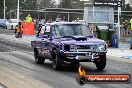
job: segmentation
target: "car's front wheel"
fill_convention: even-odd
[[[11,25],[11,30],[13,30],[13,25]]]
[[[52,62],[53,69],[57,70],[61,69],[62,65],[62,63],[59,53],[55,50],[53,50],[52,59],[53,59]]]
[[[5,26],[5,29],[7,29],[7,26]]]
[[[97,68],[97,70],[103,70],[105,68],[106,64],[106,54],[104,55],[99,55],[99,57],[95,62],[95,64]]]
[[[39,56],[38,49],[34,49],[34,53],[35,61],[37,64],[43,64],[45,60],[44,57]]]

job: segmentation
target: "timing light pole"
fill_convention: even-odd
[[[18,0],[17,9],[17,22],[19,22],[19,0]]]
[[[119,43],[120,45],[120,39],[121,35],[120,32],[121,34],[120,22],[121,9],[121,7],[122,6],[118,6],[118,30],[119,28],[118,33],[118,48],[120,47]],[[121,0],[119,0],[118,3],[120,5],[121,4]]]

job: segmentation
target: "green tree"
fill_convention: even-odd
[[[84,7],[84,2],[79,0],[72,0],[71,5],[72,3],[72,8],[75,9],[83,9]]]
[[[59,3],[58,7],[63,8],[72,8],[72,3],[71,5],[72,0],[60,0],[60,5]]]
[[[38,9],[42,9],[47,8],[55,7],[55,0],[38,0],[37,7],[38,5]]]
[[[132,8],[129,3],[125,5],[124,10],[129,11],[131,11],[132,9]]]
[[[41,9],[49,7],[56,7],[55,4],[55,0],[20,0],[18,1],[20,1],[20,10],[34,10]],[[10,0],[5,0],[6,4],[5,2],[6,8],[6,18],[9,18],[9,11],[14,10],[18,9],[17,8],[17,2],[18,0]],[[4,4],[4,0],[0,0],[0,18],[3,18],[4,10],[3,12]],[[37,2],[40,1],[40,3]],[[13,14],[16,15],[16,13]]]
[[[20,9],[25,10],[33,10],[37,9],[37,0],[20,0]]]
[[[1,18],[5,17],[3,16],[4,14],[3,15],[4,11],[3,12],[4,4],[4,0],[0,0],[0,18]]]
[[[9,11],[12,9],[15,9],[17,7],[16,4],[16,0],[5,0],[6,13],[6,16],[9,15]],[[3,8],[4,10],[4,0],[0,0],[0,9],[1,13],[0,14],[0,18],[3,18],[4,12]]]
[[[60,0],[60,5],[59,3],[58,7],[65,8],[78,9],[83,9],[84,7],[84,2],[83,2],[79,0]]]

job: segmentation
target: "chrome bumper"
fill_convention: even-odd
[[[76,60],[88,60],[93,61],[98,58],[99,58],[99,53],[106,53],[106,51],[104,52],[64,52],[64,54],[68,59],[73,60],[71,59]]]

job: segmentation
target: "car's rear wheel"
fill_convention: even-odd
[[[106,54],[104,55],[99,55],[99,57],[95,62],[97,69],[98,70],[103,70],[105,68],[106,64]]]
[[[45,60],[44,57],[39,56],[38,49],[34,49],[34,53],[35,61],[37,64],[43,64]]]
[[[53,69],[57,70],[61,69],[62,65],[62,61],[59,54],[56,50],[53,50],[52,59],[53,57],[52,63]]]

